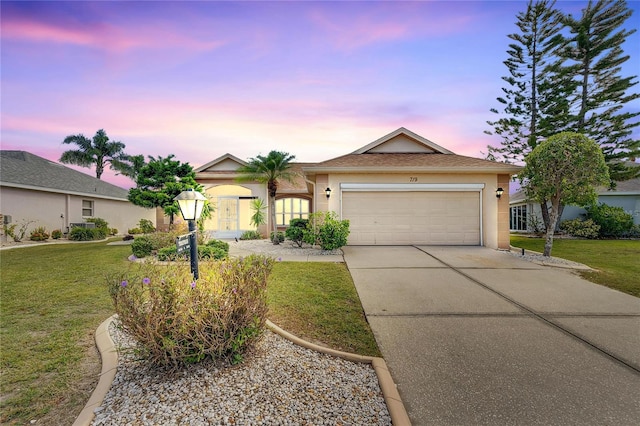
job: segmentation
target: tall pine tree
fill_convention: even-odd
[[[563,25],[561,13],[555,8],[555,1],[543,0],[537,1],[529,0],[526,12],[520,12],[517,16],[518,33],[507,35],[513,42],[509,44],[508,59],[504,62],[510,74],[502,78],[509,85],[503,89],[504,96],[496,99],[503,105],[502,113],[495,108],[490,111],[503,116],[496,121],[487,121],[493,130],[484,133],[499,135],[502,139],[500,147],[488,146],[490,158],[503,160],[509,162],[521,162],[528,153],[544,139],[567,128],[569,106],[568,99],[575,86],[565,73],[561,65],[558,53],[562,46],[563,39],[561,32]]]
[[[631,88],[638,83],[637,76],[621,77],[621,65],[629,59],[630,55],[625,55],[622,46],[628,36],[634,33],[635,29],[627,30],[621,27],[632,13],[624,0],[599,0],[595,2],[590,0],[579,19],[567,15],[566,21],[571,33],[569,43],[562,53],[568,59],[567,70],[573,75],[578,87],[573,99],[574,123],[573,130],[584,134],[598,142],[604,152],[612,181],[624,180],[640,176],[640,167],[628,167],[623,160],[640,156],[640,141],[632,138],[633,128],[640,124],[637,118],[640,112],[630,112],[624,109],[625,105],[640,97],[640,93],[633,93]]]

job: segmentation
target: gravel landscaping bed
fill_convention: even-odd
[[[230,249],[230,254],[239,253],[258,253],[268,255],[275,257],[292,255],[309,256],[336,255],[343,255],[342,249],[332,250],[322,250],[317,246],[313,246],[306,244],[300,247],[290,241],[286,241],[275,246],[270,240],[264,239],[261,240],[240,240],[236,241],[230,240],[224,240],[229,243]]]
[[[210,362],[192,366],[170,374],[152,369],[136,358],[131,350],[134,343],[112,323],[109,332],[119,348],[119,362],[115,379],[102,405],[95,409],[94,425],[262,425],[391,425],[391,420],[380,389],[377,377],[371,365],[352,362],[315,352],[298,346],[268,330],[242,364],[236,366]]]

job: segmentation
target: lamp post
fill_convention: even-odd
[[[199,218],[202,212],[202,210],[207,199],[199,192],[190,189],[182,192],[173,199],[177,201],[184,220],[187,220],[189,232],[190,258],[191,271],[195,280],[199,279],[198,266],[198,256],[196,230],[196,222]]]

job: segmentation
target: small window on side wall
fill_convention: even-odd
[[[85,217],[93,217],[94,209],[94,201],[90,200],[82,200],[82,216]]]

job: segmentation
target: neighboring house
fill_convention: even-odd
[[[130,228],[136,227],[140,219],[148,219],[155,222],[156,214],[155,209],[145,209],[131,204],[127,199],[128,191],[124,189],[62,165],[24,151],[0,150],[0,214],[4,215],[4,220],[19,224],[23,221],[35,221],[29,226],[30,230],[38,226],[44,226],[49,232],[57,228],[67,233],[71,224],[84,222],[90,218],[101,218],[107,221],[110,227],[118,229],[120,233],[124,233]]]
[[[293,170],[297,176],[293,182],[280,182],[275,206],[277,226],[284,230],[292,218],[306,218],[310,213],[318,211],[335,211],[339,217],[350,221],[349,245],[479,245],[494,248],[509,248],[509,202],[508,198],[510,177],[522,168],[516,166],[458,155],[404,128],[401,128],[349,154],[319,163],[294,163]],[[196,180],[205,187],[206,194],[215,204],[215,215],[205,223],[205,228],[213,232],[216,238],[238,238],[244,230],[254,229],[250,224],[250,199],[260,198],[268,202],[266,185],[257,183],[239,183],[234,179],[238,176],[237,169],[246,163],[230,154],[226,154],[196,169]],[[498,188],[504,189],[504,194],[499,200],[495,194]],[[263,227],[262,232],[272,228]]]
[[[610,206],[621,207],[626,212],[632,215],[635,224],[640,224],[640,178],[636,178],[628,181],[617,182],[616,188],[613,191],[606,188],[601,188],[597,191],[598,195],[598,203],[606,204]],[[540,204],[527,199],[524,191],[520,190],[511,196],[510,203],[510,227],[511,231],[520,232],[532,232],[544,229]],[[565,206],[561,217],[558,222],[558,226],[562,221],[586,217],[586,211],[584,208],[576,206]]]

